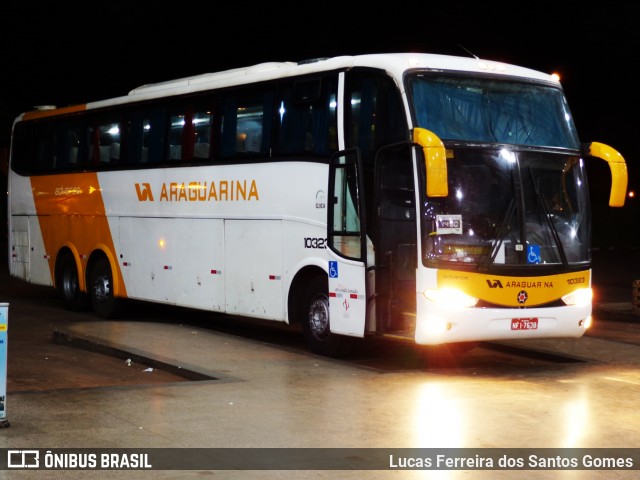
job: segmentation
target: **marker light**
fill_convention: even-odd
[[[591,288],[581,288],[583,289],[578,289],[573,292],[562,297],[562,299],[567,305],[584,306],[590,304],[592,300],[593,294]]]
[[[470,296],[455,288],[443,288],[439,289],[428,289],[423,292],[424,295],[428,300],[446,307],[455,308],[459,307],[468,308],[475,306],[478,301],[477,298]]]
[[[592,324],[592,317],[590,314],[588,317],[583,320],[580,320],[578,324],[579,326],[584,328],[585,330],[589,329]]]

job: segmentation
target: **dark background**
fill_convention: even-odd
[[[6,2],[0,7],[0,148],[8,148],[12,121],[21,112],[43,104],[67,105],[126,95],[131,89],[144,84],[271,61],[297,61],[311,58],[369,53],[407,51],[481,57],[520,65],[542,71],[559,72],[582,142],[600,141],[617,149],[627,161],[630,177],[629,190],[637,190],[639,147],[637,139],[639,123],[634,112],[640,107],[636,73],[640,30],[632,4],[567,2],[446,2],[447,6],[426,1],[350,2],[253,2],[238,0],[232,3],[183,1],[164,6],[147,1],[32,4],[27,1],[12,5]],[[595,248],[626,248],[640,245],[640,228],[636,224],[637,199],[629,198],[624,208],[611,209],[607,206],[610,175],[606,163],[593,158],[588,167],[594,216],[593,241]]]

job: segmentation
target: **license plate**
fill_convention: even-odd
[[[538,327],[538,318],[516,318],[512,319],[511,330],[536,330]]]

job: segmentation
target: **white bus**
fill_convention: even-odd
[[[143,86],[121,97],[63,108],[45,107],[20,115],[13,124],[9,182],[9,274],[36,284],[55,286],[69,310],[90,305],[99,316],[112,318],[124,298],[136,299],[300,325],[312,352],[335,355],[346,337],[385,336],[408,339],[420,345],[456,344],[489,340],[581,336],[589,326],[591,311],[590,208],[584,161],[589,155],[608,161],[612,180],[610,206],[623,206],[627,182],[626,164],[620,153],[601,143],[580,144],[559,80],[550,75],[516,66],[472,58],[413,53],[348,56],[302,62],[270,63]]]

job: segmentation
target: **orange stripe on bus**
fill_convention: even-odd
[[[55,278],[54,271],[56,257],[61,248],[68,247],[72,250],[81,269],[79,273],[82,290],[86,288],[85,282],[87,263],[90,254],[97,248],[103,249],[111,260],[114,278],[114,293],[119,296],[126,297],[126,290],[123,277],[118,263],[112,235],[106,215],[97,173],[78,173],[47,176],[31,176],[31,187],[46,252],[49,256],[49,266],[52,278]]]
[[[58,108],[37,110],[26,112],[23,116],[22,120],[29,120],[61,115],[71,113],[81,112],[86,110],[86,104],[80,104],[66,107]]]

